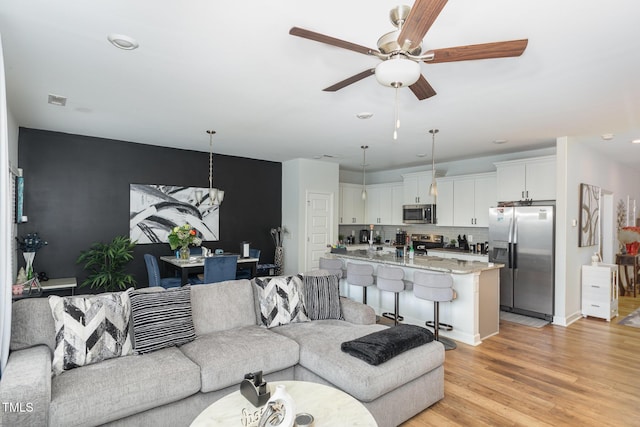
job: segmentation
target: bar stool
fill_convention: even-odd
[[[353,285],[363,287],[363,304],[367,304],[367,287],[373,285],[374,281],[373,272],[374,274],[374,269],[372,265],[366,264],[347,263],[347,276],[346,280],[349,285]]]
[[[400,268],[394,267],[390,267],[383,265],[379,265],[377,272],[376,286],[383,291],[393,292],[395,295],[395,299],[394,312],[391,313],[387,312],[381,314],[385,317],[394,320],[394,325],[397,325],[399,321],[403,320],[403,317],[399,315],[399,293],[405,290],[404,275],[404,271]]]
[[[321,257],[319,260],[319,269],[329,271],[330,274],[337,275],[338,279],[342,279],[343,275],[343,264],[341,259],[334,259]]]
[[[449,302],[456,298],[456,294],[453,288],[453,279],[450,274],[436,273],[430,273],[419,271],[415,271],[413,279],[414,296],[417,298],[434,302],[434,318],[433,325],[430,325],[431,322],[426,322],[425,325],[434,328],[434,335],[435,339],[443,344],[446,350],[456,349],[457,345],[453,340],[439,336],[439,330],[441,325],[439,321],[439,302]]]

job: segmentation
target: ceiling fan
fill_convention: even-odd
[[[374,74],[381,84],[396,88],[408,86],[420,101],[437,94],[421,73],[419,62],[435,63],[520,56],[527,46],[528,39],[524,39],[462,46],[430,50],[422,53],[422,40],[446,4],[448,0],[416,0],[413,6],[398,6],[390,11],[390,20],[397,29],[382,36],[377,42],[378,50],[373,49],[297,27],[290,28],[289,34],[380,58],[383,62],[374,68],[368,69],[324,89],[331,92],[336,91]]]

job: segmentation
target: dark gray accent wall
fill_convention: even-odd
[[[79,283],[87,277],[86,272],[75,262],[81,251],[87,249],[94,242],[107,242],[117,235],[129,235],[129,187],[131,183],[208,187],[208,153],[160,147],[129,142],[24,128],[19,129],[19,165],[23,170],[25,184],[24,210],[29,222],[18,225],[18,235],[23,236],[31,232],[38,232],[49,244],[37,253],[34,263],[34,271],[43,271],[52,278],[76,276]],[[262,249],[261,262],[273,262],[274,249],[269,230],[281,224],[281,182],[282,168],[280,163],[214,154],[214,185],[226,191],[220,212],[220,241],[205,242],[205,246],[238,253],[241,241],[250,241],[252,247]],[[171,251],[168,244],[146,244],[135,247],[134,258],[129,267],[141,288],[147,286],[147,274],[142,254],[169,255]],[[19,252],[19,265],[24,267],[24,260]]]

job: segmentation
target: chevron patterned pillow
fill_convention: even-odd
[[[259,301],[262,324],[268,328],[292,323],[309,321],[304,304],[301,290],[302,288],[302,276],[297,275],[295,276],[286,276],[255,278],[254,282],[256,287]]]
[[[130,307],[129,290],[122,292],[117,292],[91,296],[75,296],[69,297],[49,296],[49,303],[55,323],[56,337],[56,344],[52,364],[53,374],[57,375],[66,370],[95,363],[112,358],[132,354],[132,344],[129,329],[131,311]]]

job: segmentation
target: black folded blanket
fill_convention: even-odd
[[[405,324],[401,324],[390,328],[372,333],[354,340],[341,343],[341,350],[372,365],[378,365],[404,352],[434,340],[433,333],[425,328],[414,325]]]

